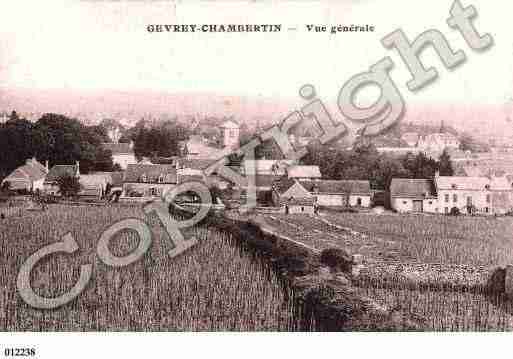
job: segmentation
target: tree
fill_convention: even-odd
[[[141,126],[137,127],[134,135],[134,151],[137,158],[140,159],[143,157],[155,157],[159,156],[164,157],[168,157],[179,154],[179,142],[187,139],[189,133],[187,129],[174,121],[170,120],[151,127]]]
[[[441,176],[453,176],[454,174],[454,170],[452,166],[452,164],[449,153],[445,149],[439,159],[438,165],[438,169]]]
[[[73,176],[67,175],[63,175],[57,179],[57,183],[59,188],[59,192],[62,196],[67,197],[73,197],[77,196],[80,191],[81,187],[80,183],[78,178]]]

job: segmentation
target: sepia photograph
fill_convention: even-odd
[[[188,339],[187,350],[206,350],[201,357],[230,346],[235,357],[255,346],[254,355],[298,355],[306,357],[341,354],[339,346],[354,340],[361,344],[343,354],[360,355],[368,346],[372,357],[385,355],[382,346],[424,351],[461,348],[486,338],[494,340],[513,330],[513,39],[511,33],[512,4],[480,0],[388,1],[379,0],[305,1],[58,0],[54,1],[4,1],[0,6],[0,338],[0,356],[44,358],[113,356],[128,357],[155,357],[154,349]],[[104,352],[99,342],[111,339],[117,343]]]

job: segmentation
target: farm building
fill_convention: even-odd
[[[177,173],[175,165],[137,164],[132,164],[128,166],[123,179],[123,195],[126,197],[143,197],[154,198],[164,195],[167,191],[177,186]]]
[[[357,207],[370,207],[372,202],[372,193],[370,187],[369,181],[331,180],[298,180],[285,178],[275,183],[273,187],[273,203],[278,206],[283,206],[283,203],[292,199],[313,198],[316,206],[337,207],[344,207],[348,206]]]
[[[133,148],[133,143],[104,143],[103,146],[106,149],[111,151],[112,155],[113,163],[119,165],[124,171],[129,164],[136,164],[137,162]]]
[[[436,175],[435,180],[440,205],[444,213],[449,213],[452,208],[457,208],[461,213],[472,214],[502,214],[512,210],[512,187],[507,178],[508,177],[470,177],[442,176]]]
[[[111,187],[113,180],[111,175],[107,173],[94,173],[96,174],[81,175],[79,181],[81,189],[78,195],[81,199],[99,200],[106,194],[108,187]]]
[[[400,213],[407,213],[412,212],[419,213],[423,212],[436,213],[439,211],[438,203],[435,186],[433,181],[429,179],[413,179],[393,178],[390,187],[390,200],[391,208]]]
[[[361,207],[370,208],[372,201],[372,192],[370,188],[370,182],[365,180],[316,180],[314,181],[299,181],[300,184],[307,189],[310,193],[316,197],[318,206],[335,207]]]
[[[283,202],[282,207],[285,214],[308,214],[312,215],[316,213],[316,206],[314,197],[307,197],[303,198],[291,198]]]
[[[44,179],[48,173],[48,168],[44,166],[34,158],[30,159],[27,159],[25,164],[17,168],[4,179],[1,184],[2,188],[6,183],[11,190],[22,191],[39,191],[43,190]]]
[[[55,195],[59,194],[58,178],[65,176],[80,178],[80,169],[78,161],[75,165],[56,165],[51,168],[44,181],[43,186],[43,191],[48,194],[52,194]]]

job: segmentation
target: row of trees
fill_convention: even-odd
[[[70,164],[80,160],[81,172],[87,173],[91,171],[108,171],[113,170],[112,154],[100,145],[104,142],[108,142],[107,131],[101,126],[85,126],[77,120],[56,114],[45,114],[37,122],[33,123],[21,118],[13,111],[8,121],[0,126],[0,141],[2,145],[0,153],[0,175],[4,176],[24,163],[27,158],[35,157],[43,163],[48,160],[50,164]]]
[[[315,144],[309,146],[309,153],[302,161],[308,165],[318,165],[324,178],[355,180],[370,179],[372,188],[388,190],[392,178],[433,178],[438,169],[441,175],[450,176],[454,174],[449,154],[445,150],[438,160],[428,157],[423,153],[414,154],[410,153],[401,156],[379,153],[372,143],[366,142],[357,142],[351,150],[344,150],[334,147],[328,147]]]

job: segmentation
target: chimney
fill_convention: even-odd
[[[45,167],[47,172],[49,172],[49,160],[46,160],[45,163]]]

